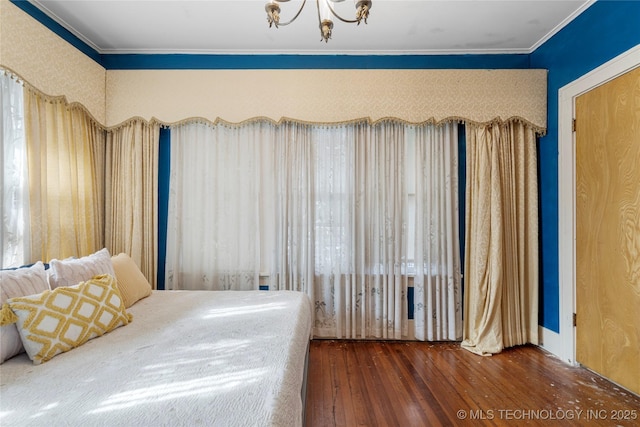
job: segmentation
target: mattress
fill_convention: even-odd
[[[24,425],[188,426],[302,426],[303,404],[301,394],[304,377],[304,367],[311,330],[311,304],[304,293],[285,291],[156,291],[128,309],[134,321],[40,365],[34,365],[24,353],[0,365],[0,426]]]

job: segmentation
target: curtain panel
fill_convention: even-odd
[[[467,147],[466,226],[464,338],[461,346],[475,353],[483,355],[497,353],[504,348],[527,343],[538,344],[538,199],[536,145],[536,133],[531,127],[523,123],[514,121],[509,123],[484,126],[467,125]]]
[[[306,292],[315,304],[314,334],[319,337],[400,339],[409,335],[407,292],[410,277],[415,276],[416,292],[420,297],[415,335],[421,339],[460,339],[460,287],[457,208],[457,128],[455,124],[412,126],[392,120],[371,124],[367,121],[328,125],[259,120],[239,125],[200,123],[184,123],[172,129],[166,278],[168,289],[199,289],[236,290],[265,288]]]
[[[27,159],[27,150],[24,125],[23,88],[18,81],[6,72],[0,70],[0,96],[1,108],[0,139],[1,143],[0,150],[0,186],[2,193],[0,200],[0,213],[2,220],[0,227],[0,247],[2,254],[0,261],[0,268],[15,267],[25,264],[30,257],[29,244],[29,209]]]
[[[455,122],[438,126],[422,126],[414,128],[415,138],[415,227],[415,243],[411,244],[417,252],[411,258],[415,259],[414,300],[415,335],[417,339],[433,341],[444,340],[460,340],[462,336],[462,301],[459,228],[458,183],[458,127]]]
[[[375,337],[400,339],[408,333],[406,292],[408,284],[408,274],[401,269],[407,262],[408,241],[407,236],[407,195],[405,189],[405,126],[398,122],[386,121],[373,126],[362,123],[341,127],[319,127],[314,130],[315,208],[316,251],[315,262],[316,327],[315,334],[322,337],[355,338]]]
[[[249,126],[214,126],[204,123],[185,124],[172,128],[171,159],[166,265],[166,289],[183,289],[240,290],[257,289],[259,277],[263,264],[260,255],[264,236],[259,233],[260,223],[272,226],[273,209],[271,203],[275,197],[273,186],[275,131],[270,123],[259,122]],[[267,254],[274,249],[262,248]],[[265,257],[264,264],[269,263],[269,257]]]
[[[113,255],[123,252],[129,255],[136,263],[154,289],[156,288],[157,272],[157,233],[158,211],[158,188],[159,124],[134,119],[114,129],[110,129],[106,135],[105,208],[105,244]]]
[[[25,87],[25,131],[27,147],[29,186],[30,236],[30,260],[44,260],[87,255],[104,247],[104,204],[105,134],[102,126],[96,122],[79,106],[70,106],[61,98],[51,99]]]
[[[316,176],[314,164],[313,125],[294,122],[289,122],[274,128],[275,134],[273,155],[274,173],[274,182],[268,186],[275,189],[275,193],[266,193],[274,202],[275,210],[265,209],[263,233],[265,242],[273,242],[273,258],[266,260],[264,270],[267,274],[266,283],[269,289],[280,290],[292,290],[306,292],[312,301],[316,301],[315,292],[316,228],[315,210]],[[269,255],[269,249],[265,244],[264,248]],[[274,230],[272,235],[269,230]]]

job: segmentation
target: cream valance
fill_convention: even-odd
[[[277,122],[288,120],[316,123],[337,123],[364,119],[373,122],[389,118],[411,123],[461,121],[482,124],[517,120],[528,123],[538,134],[546,132],[547,70],[161,70],[107,71],[106,100],[106,123],[92,115],[89,109],[80,102],[72,102],[64,95],[53,96],[42,92],[10,69],[2,67],[21,81],[26,87],[49,101],[66,103],[71,108],[82,108],[96,121],[108,129],[118,128],[133,120],[159,123],[167,126],[191,120],[202,120],[214,123],[236,123],[265,119]]]
[[[364,118],[374,121],[387,117],[391,117],[414,123],[429,121],[439,122],[453,119],[480,123],[518,119],[529,123],[542,133],[546,128],[547,70],[454,70],[107,70],[106,101],[107,126],[115,126],[133,117],[154,118],[165,124],[172,124],[193,117],[199,117],[214,121],[218,118],[228,122],[237,123],[256,117],[266,117],[276,121],[287,118],[309,122],[324,123],[341,122]]]

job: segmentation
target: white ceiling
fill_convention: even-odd
[[[593,3],[593,0],[505,0],[497,1],[475,0],[373,0],[368,25],[347,24],[334,19],[333,37],[327,43],[321,42],[315,0],[309,0],[296,21],[280,28],[268,28],[264,6],[267,0],[211,0],[207,1],[167,0],[98,0],[84,1],[52,0],[32,0],[31,2],[98,52],[104,54],[129,53],[282,54],[451,54],[530,53]],[[296,13],[303,0],[292,0],[281,5],[281,20],[286,21]],[[335,9],[345,18],[353,19],[355,12],[354,0],[335,2]]]

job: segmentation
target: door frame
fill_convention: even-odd
[[[571,364],[577,365],[575,358],[576,351],[575,328],[573,324],[573,315],[576,311],[575,301],[576,297],[576,270],[575,195],[575,171],[576,167],[575,148],[575,136],[572,126],[575,115],[575,100],[578,96],[614,79],[631,70],[640,66],[640,44],[639,44],[572,82],[560,88],[558,101],[558,206],[559,302],[559,334],[546,330],[543,336],[547,338],[543,341],[547,350]]]

